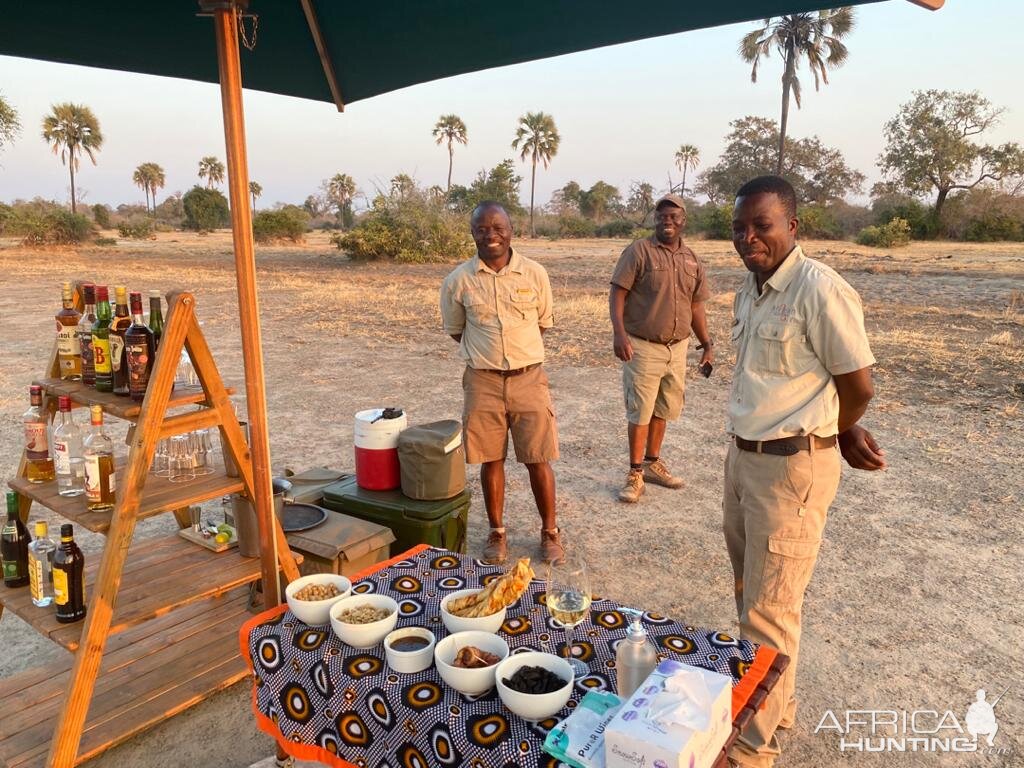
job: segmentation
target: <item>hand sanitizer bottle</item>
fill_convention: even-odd
[[[657,651],[642,625],[642,612],[622,607],[619,612],[630,617],[632,621],[626,637],[618,644],[616,656],[617,690],[619,697],[624,699],[630,696],[656,667],[658,663]]]

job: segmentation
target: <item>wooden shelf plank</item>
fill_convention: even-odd
[[[240,588],[220,597],[194,604],[133,629],[109,640],[85,726],[76,764],[89,759],[247,676],[247,669],[239,653],[237,635],[240,625],[251,615],[247,610],[248,588]],[[0,760],[10,768],[32,768],[44,766],[53,732],[53,720],[59,712],[71,669],[71,656],[42,671],[31,670],[0,682],[0,700],[4,700],[5,716],[0,719]]]
[[[50,396],[68,395],[76,403],[83,406],[98,404],[102,406],[105,413],[125,420],[136,421],[140,415],[142,403],[133,401],[129,398],[111,393],[97,392],[94,388],[86,386],[79,381],[67,381],[57,378],[43,378],[33,382],[43,387]],[[194,404],[206,404],[207,395],[200,385],[179,385],[172,390],[168,409]],[[226,388],[227,394],[234,394],[234,388]]]
[[[160,617],[191,603],[204,600],[260,578],[260,559],[240,557],[237,548],[218,553],[191,543],[179,536],[174,536],[139,541],[130,548],[108,634],[114,635],[155,617]],[[65,624],[57,622],[53,607],[40,608],[32,604],[29,589],[25,588],[0,590],[0,600],[4,606],[55,642],[72,651],[78,648],[84,622]],[[97,555],[87,559],[85,579],[87,600],[91,594],[100,562]]]
[[[229,478],[221,471],[183,483],[170,483],[168,479],[151,474],[147,476],[138,515],[140,519],[241,491],[245,488],[241,478]],[[110,526],[112,512],[96,512],[88,510],[84,494],[77,497],[61,497],[58,492],[56,481],[36,484],[20,477],[9,480],[8,485],[17,492],[48,508],[69,521],[96,533],[106,533]],[[119,477],[125,477],[124,463],[118,462]]]

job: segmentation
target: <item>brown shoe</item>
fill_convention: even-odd
[[[482,560],[490,564],[498,565],[504,563],[507,557],[507,538],[504,532],[491,529],[489,534],[487,544],[484,549]]]
[[[565,550],[560,538],[560,529],[557,528],[552,531],[542,529],[541,534],[541,549],[542,559],[545,563],[556,564],[564,559],[565,555]]]
[[[644,480],[654,484],[673,489],[681,488],[684,484],[683,478],[672,475],[664,461],[660,458],[655,461],[644,464],[643,475]]]
[[[643,472],[631,469],[628,473],[623,487],[618,494],[618,500],[629,503],[637,503],[644,492],[645,486]]]

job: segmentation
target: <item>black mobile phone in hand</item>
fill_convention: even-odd
[[[706,378],[709,378],[712,372],[713,368],[712,364],[710,362],[706,362],[698,367],[699,372]]]

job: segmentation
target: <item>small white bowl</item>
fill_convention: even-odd
[[[369,593],[353,595],[334,604],[330,611],[330,623],[335,633],[341,640],[352,648],[367,649],[380,643],[396,626],[398,617],[398,603],[389,596]],[[341,621],[338,617],[341,613],[362,606],[370,606],[374,608],[388,610],[389,614],[386,618],[366,624],[353,624]]]
[[[401,673],[413,673],[422,671],[431,665],[436,641],[434,634],[427,628],[411,626],[392,631],[384,638],[384,644],[388,665],[395,671]],[[421,648],[409,651],[402,651],[392,648],[392,642],[405,637],[418,637],[427,640],[427,645]]]
[[[289,609],[299,620],[308,625],[315,626],[328,624],[330,609],[334,604],[347,597],[351,592],[351,581],[346,577],[333,574],[322,573],[303,576],[288,584],[285,591],[286,599]],[[325,600],[311,601],[297,599],[294,594],[309,584],[318,584],[323,585],[334,584],[342,594]]]
[[[574,674],[572,667],[566,660],[552,654],[530,651],[513,655],[498,664],[495,671],[496,685],[501,700],[505,706],[517,715],[528,721],[542,720],[553,716],[565,706],[573,690]],[[523,666],[543,667],[564,680],[566,684],[556,691],[542,694],[530,694],[511,689],[502,681],[513,676]]]
[[[509,655],[509,645],[499,636],[485,631],[465,631],[452,634],[437,643],[434,650],[434,660],[439,674],[448,686],[466,695],[478,695],[484,693],[495,685],[495,671],[501,661]],[[453,666],[457,652],[467,646],[472,646],[498,656],[500,662],[487,667],[470,669]]]
[[[466,589],[453,592],[443,598],[440,605],[441,609],[442,621],[449,632],[479,631],[496,633],[505,621],[507,609],[503,608],[496,613],[483,617],[469,618],[457,616],[448,612],[447,607],[450,601],[477,593],[481,589]]]

